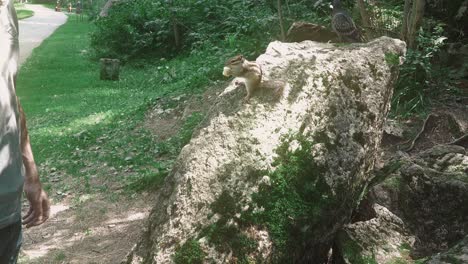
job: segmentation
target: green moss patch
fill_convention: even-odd
[[[348,263],[359,264],[377,264],[377,261],[376,261],[374,256],[367,256],[363,254],[363,249],[355,242],[348,238],[346,234],[342,232],[338,235],[338,239],[340,242],[340,249],[342,256],[342,258],[348,261]]]
[[[197,240],[192,239],[188,239],[182,246],[178,248],[173,258],[174,262],[177,264],[203,264],[206,254],[203,250]]]
[[[395,53],[386,53],[385,56],[385,60],[388,66],[389,65],[390,67],[394,66],[398,66],[400,62],[399,55]]]
[[[311,153],[313,143],[309,142],[311,138],[303,135],[294,135],[284,139],[282,144],[277,150],[278,157],[273,164],[276,168],[275,172],[270,173],[271,185],[261,185],[258,192],[252,195],[253,202],[248,211],[243,213],[242,218],[244,222],[266,227],[268,230],[274,245],[273,262],[278,263],[290,263],[294,256],[298,256],[304,250],[303,246],[311,239],[316,239],[316,231],[323,225],[324,209],[332,205],[334,200],[328,186],[322,176],[324,169],[317,165]],[[300,147],[291,151],[289,147],[293,141],[298,142]]]
[[[239,193],[232,193],[225,189],[211,205],[212,211],[220,216],[219,220],[203,229],[199,237],[206,237],[209,243],[215,247],[218,251],[226,253],[232,252],[234,258],[237,259],[238,263],[249,263],[248,255],[254,251],[257,247],[257,243],[239,230],[239,219],[235,219],[235,214],[240,212],[240,206],[237,201],[238,201]]]

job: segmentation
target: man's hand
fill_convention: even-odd
[[[43,223],[48,219],[50,211],[50,203],[47,195],[41,186],[40,182],[29,182],[26,179],[24,187],[24,191],[29,202],[30,206],[28,213],[23,217],[23,225],[26,225],[26,228],[39,225]]]
[[[21,129],[21,140],[22,158],[25,170],[25,176],[24,191],[30,204],[30,208],[27,214],[23,218],[23,223],[27,228],[39,225],[43,223],[48,219],[50,211],[50,203],[46,193],[42,188],[39,178],[39,176],[30,144],[25,114],[17,97],[18,108],[20,113]]]

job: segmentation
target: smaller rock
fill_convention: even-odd
[[[388,134],[399,138],[403,138],[404,129],[402,125],[400,124],[395,120],[388,119],[384,125],[384,132]]]
[[[450,153],[454,153],[465,154],[465,148],[461,146],[455,145],[437,145],[425,151],[421,152],[418,156],[419,156],[423,158],[430,157],[439,157]]]
[[[463,240],[445,252],[437,254],[430,258],[426,263],[427,264],[443,264],[464,263],[468,263],[468,236],[466,236]]]
[[[260,179],[260,184],[262,185],[271,186],[271,180],[269,176],[263,176],[261,180]]]
[[[347,225],[339,232],[337,244],[337,248],[340,254],[343,258],[343,263],[373,263],[371,259],[375,260],[375,263],[392,263],[405,258],[405,255],[414,243],[415,239],[409,232],[404,225],[403,221],[399,217],[395,215],[386,208],[374,203],[373,207],[376,213],[376,217],[367,221],[361,221]],[[371,261],[369,262],[360,262],[362,261]]]

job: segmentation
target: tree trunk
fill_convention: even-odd
[[[109,12],[109,11],[113,5],[118,0],[108,0],[104,6],[103,7],[99,15],[101,17],[107,17]]]
[[[417,48],[417,33],[421,25],[424,14],[425,4],[425,0],[413,0],[411,5],[410,1],[406,0],[404,10],[404,17],[402,33],[403,35],[403,39],[406,41],[409,48],[413,49]]]
[[[178,51],[181,47],[180,33],[179,26],[176,19],[175,18],[173,14],[172,21],[174,36],[175,46]]]
[[[412,0],[405,0],[403,15],[402,29],[401,34],[401,39],[405,41],[408,41],[407,36],[408,32],[409,20],[411,13],[411,8]]]
[[[362,0],[357,0],[357,5],[361,16],[362,22],[364,27],[369,28],[372,26],[369,14],[368,14],[365,2]]]
[[[281,34],[281,41],[285,41],[286,37],[284,26],[284,21],[282,11],[282,7],[281,0],[277,0],[277,5],[278,13],[279,23]]]
[[[282,257],[279,263],[317,263],[325,259],[338,230],[349,221],[369,181],[379,149],[385,119],[390,107],[393,86],[398,74],[398,67],[386,61],[387,54],[404,55],[406,46],[402,41],[383,37],[368,43],[341,47],[330,44],[311,42],[291,43],[273,42],[256,61],[262,68],[264,80],[283,80],[287,82],[281,99],[274,100],[266,89],[256,92],[248,103],[241,103],[246,91],[237,88],[234,80],[217,98],[199,131],[195,132],[189,144],[184,147],[158,194],[157,201],[142,239],[128,256],[126,263],[175,263],[175,257],[196,256],[194,263],[226,263],[247,262],[270,263],[273,258]],[[275,233],[283,230],[292,248],[281,250]],[[284,225],[280,230],[277,224]]]
[[[181,42],[180,29],[177,21],[176,14],[174,10],[174,1],[172,0],[169,1],[171,16],[171,21],[174,37],[174,43],[177,50],[179,50],[181,47]]]

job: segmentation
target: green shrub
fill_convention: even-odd
[[[125,59],[142,53],[157,51],[163,54],[168,51],[163,49],[163,43],[168,47],[173,46],[169,36],[169,24],[167,19],[165,19],[168,15],[160,1],[153,2],[145,0],[118,1],[110,10],[108,16],[96,20],[96,28],[91,37],[91,44],[98,56],[103,57],[111,57]],[[157,17],[152,13],[158,13]]]
[[[400,70],[400,75],[395,87],[395,91],[392,103],[393,114],[404,116],[424,111],[429,106],[431,96],[433,98],[452,89],[450,82],[447,77],[449,74],[449,69],[433,62],[437,61],[437,55],[443,46],[446,38],[442,36],[443,32],[443,28],[439,25],[430,32],[420,29],[418,37],[418,47],[415,49],[408,49],[405,61]]]
[[[221,43],[232,44],[239,41],[246,45],[242,52],[251,52],[264,46],[266,42],[276,38],[279,34],[276,1],[236,0],[229,1],[201,0],[196,1],[188,0],[159,1],[143,0],[118,1],[111,9],[108,17],[96,19],[96,28],[92,35],[92,45],[98,57],[114,57],[124,59],[153,56],[171,57],[177,52],[217,46]],[[317,5],[296,0],[289,2],[287,6],[283,7],[285,15],[285,27],[289,26],[294,20],[303,20],[324,23],[329,21],[329,7],[321,2]],[[174,32],[174,26],[178,29],[180,40],[179,46],[176,47]]]
[[[204,259],[206,254],[202,249],[200,245],[197,240],[192,239],[188,239],[182,246],[178,248],[174,256],[174,263],[179,264],[203,264]]]

